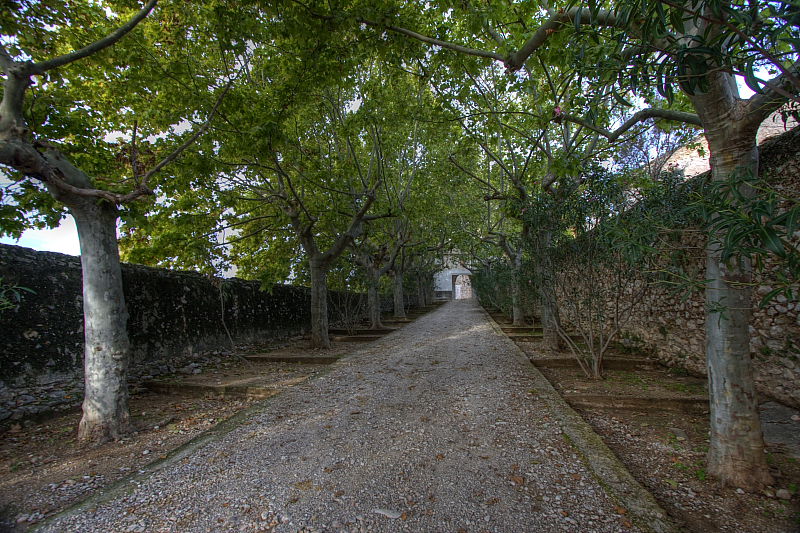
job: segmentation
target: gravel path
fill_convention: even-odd
[[[183,458],[170,460],[150,475],[126,483],[130,490],[116,491],[114,500],[92,503],[46,524],[44,531],[148,531],[237,531],[514,532],[639,531],[596,481],[560,427],[559,416],[541,396],[529,367],[514,355],[515,346],[491,326],[488,318],[472,300],[451,302],[335,364],[329,373],[266,401],[233,429]]]

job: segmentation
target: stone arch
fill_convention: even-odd
[[[468,274],[457,274],[452,276],[453,298],[456,299],[469,299],[473,297],[473,292],[471,282],[471,276]]]

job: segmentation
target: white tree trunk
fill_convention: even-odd
[[[722,261],[719,240],[721,236],[710,236],[706,251],[707,266],[706,311],[705,321],[707,366],[709,383],[711,436],[708,457],[708,472],[727,484],[752,490],[758,490],[773,482],[767,466],[752,369],[749,327],[751,321],[752,291],[752,268],[749,258],[731,260],[727,264]],[[714,150],[716,144],[709,135],[712,151],[711,162],[714,181],[726,180],[736,172],[758,173],[758,151],[753,133],[749,140],[719,139],[726,148]]]
[[[116,232],[117,209],[105,202],[84,200],[79,207],[72,207],[71,211],[75,219],[80,242],[83,283],[83,297],[85,344],[85,394],[83,404],[83,415],[79,425],[79,439],[83,441],[100,442],[118,438],[130,430],[130,420],[128,404],[127,375],[130,354],[127,327],[128,314],[125,303]]]
[[[395,269],[393,279],[394,318],[406,318],[404,297],[403,276],[402,272]]]
[[[316,264],[312,259],[310,267],[311,275],[311,341],[312,347],[317,348],[329,349],[331,345],[330,339],[328,333],[328,312],[327,289],[327,269],[323,266]]]

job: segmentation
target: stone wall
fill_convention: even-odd
[[[752,300],[753,317],[750,325],[751,347],[756,384],[760,392],[792,406],[800,407],[800,300],[789,301],[783,296],[778,296],[763,308],[759,306],[761,299],[772,290],[773,270],[768,260],[763,272],[756,277],[756,288]],[[624,332],[628,340],[639,341],[668,366],[679,366],[697,374],[706,375],[705,350],[705,338],[704,293],[696,290],[689,296],[662,288],[653,290],[638,307]],[[800,198],[800,127],[761,144],[761,174],[787,198]],[[705,238],[701,232],[686,228],[679,243],[685,252],[686,270],[696,272],[695,280],[702,283],[704,271],[704,257]],[[800,294],[800,283],[793,294]],[[800,232],[795,235],[800,244]]]
[[[310,328],[310,294],[307,288],[277,285],[270,292],[260,291],[260,283],[233,278],[222,281],[195,273],[173,271],[123,264],[123,280],[130,317],[128,323],[132,356],[130,378],[132,382],[175,371],[200,360],[223,356],[231,347],[226,328],[237,343],[266,342],[303,333]],[[0,421],[78,405],[82,398],[83,328],[80,258],[61,254],[36,251],[16,246],[0,245],[0,276],[5,284],[19,285],[34,291],[23,293],[23,301],[19,308],[0,312]],[[365,310],[364,295],[329,291],[329,311],[332,324],[361,319]]]

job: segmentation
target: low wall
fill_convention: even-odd
[[[307,288],[277,285],[269,292],[261,291],[259,282],[236,279],[216,280],[196,273],[172,271],[123,263],[123,279],[129,315],[128,328],[131,344],[130,382],[177,371],[196,361],[222,357],[231,349],[226,326],[236,343],[266,342],[300,334],[310,329],[310,294]],[[78,405],[83,397],[83,326],[80,259],[76,257],[0,244],[0,276],[5,285],[18,285],[34,291],[23,293],[23,302],[18,308],[0,312],[0,422]],[[332,325],[361,318],[365,310],[364,295],[329,291],[329,312]]]
[[[703,291],[694,291],[688,299],[686,295],[661,288],[654,288],[633,311],[633,316],[623,330],[622,336],[644,348],[670,367],[681,367],[697,375],[706,375],[705,342],[705,304]],[[773,289],[768,275],[756,277],[757,285],[752,298],[752,316],[750,326],[750,354],[753,361],[754,378],[759,392],[789,405],[800,407],[800,303],[787,301],[785,297],[779,295],[763,308],[759,306],[761,298]],[[688,246],[695,245],[701,250],[705,240],[694,235],[683,242]]]
[[[795,301],[789,301],[783,296],[778,296],[763,308],[759,305],[763,297],[773,289],[774,269],[767,258],[764,269],[756,275],[752,303],[752,318],[749,328],[751,338],[750,347],[756,385],[759,392],[792,406],[800,407],[800,301],[796,298],[800,291],[800,283],[794,287]],[[622,333],[623,338],[646,349],[667,365],[681,367],[697,375],[706,375],[705,342],[705,296],[702,290],[692,292],[689,296],[656,286],[636,307]],[[778,137],[770,139],[761,145],[761,175],[786,198],[800,198],[800,127]],[[685,272],[695,272],[694,281],[701,287],[705,278],[705,237],[699,229],[684,228],[678,248],[682,251]],[[795,245],[800,245],[800,232],[797,232]]]

